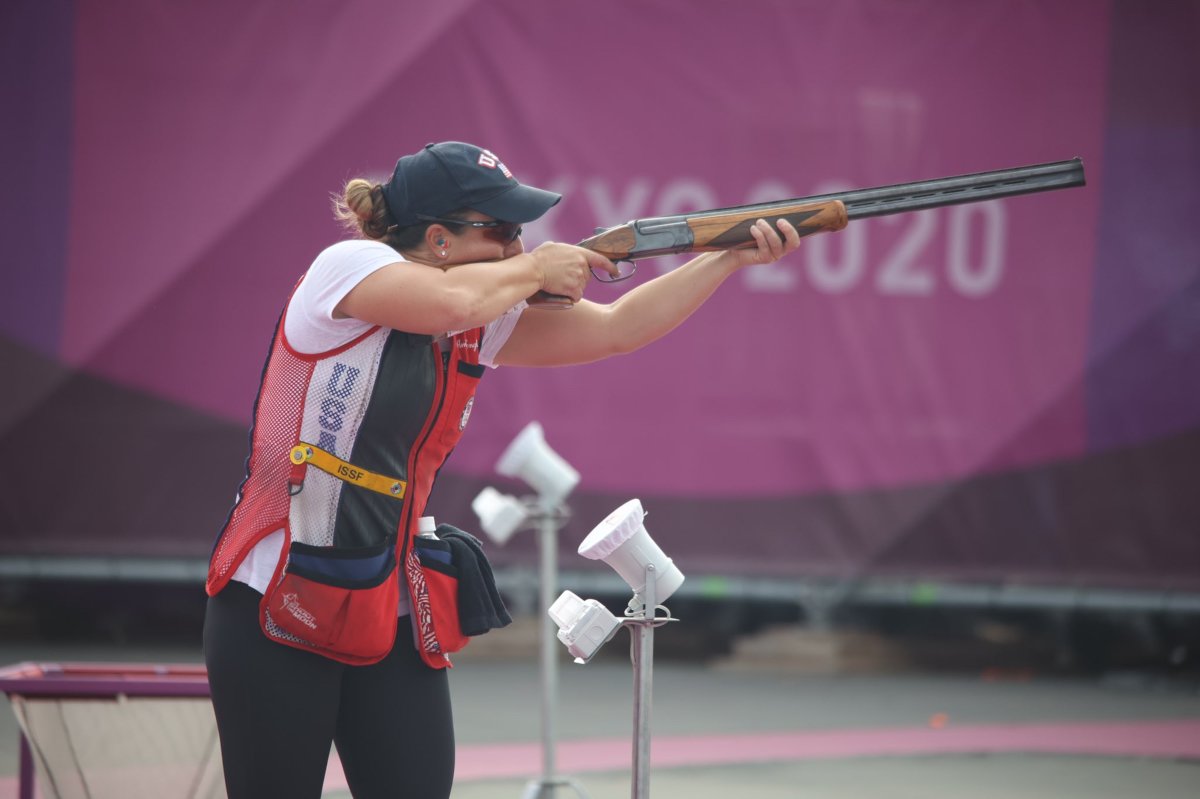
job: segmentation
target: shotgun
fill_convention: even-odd
[[[633,261],[673,254],[756,247],[749,228],[760,217],[774,226],[780,218],[792,223],[801,237],[820,232],[841,230],[853,220],[1086,185],[1081,158],[1070,160],[830,194],[709,210],[681,215],[638,219],[599,231],[577,245],[602,254],[614,262]],[[528,300],[532,306],[547,308],[570,308],[569,298],[540,291]]]

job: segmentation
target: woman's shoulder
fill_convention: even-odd
[[[345,343],[372,326],[367,323],[336,315],[337,306],[356,285],[376,270],[404,260],[401,255],[389,246],[378,241],[352,239],[331,244],[319,253],[292,295],[285,321],[285,334],[294,348],[303,353],[323,352]]]
[[[352,239],[338,242],[327,247],[319,253],[313,261],[305,277],[305,281],[322,283],[329,282],[340,284],[349,281],[351,285],[376,270],[393,263],[404,261],[403,257],[396,250],[381,242],[369,240]]]

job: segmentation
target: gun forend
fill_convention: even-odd
[[[801,201],[783,202],[762,206],[730,209],[726,212],[684,216],[641,219],[601,231],[577,245],[599,253],[613,261],[636,260],[686,252],[702,252],[744,248],[756,246],[749,229],[757,219],[764,219],[774,226],[779,219],[786,219],[794,225],[802,237],[817,232],[842,230],[849,222],[844,203],[834,200],[821,202]]]

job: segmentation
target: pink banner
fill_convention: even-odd
[[[449,468],[464,474],[489,475],[500,449],[529,419],[538,419],[592,490],[746,496],[892,486],[943,479],[1078,454],[1085,441],[1080,389],[1101,171],[1107,20],[1090,1],[987,6],[940,0],[892,2],[705,4],[702,14],[680,4],[449,3],[415,17],[391,3],[361,1],[318,9],[285,3],[184,5],[167,16],[115,12],[111,3],[84,3],[80,8],[73,211],[63,357],[94,372],[230,419],[247,421],[268,335],[287,289],[321,247],[337,238],[326,198],[347,176],[387,174],[397,156],[438,138],[474,140],[497,151],[523,180],[562,191],[568,198],[526,237],[576,241],[598,227],[638,217],[1084,157],[1090,188],[852,223],[843,233],[813,238],[787,262],[737,275],[692,322],[660,344],[626,359],[552,372],[501,371],[490,376],[477,404],[474,428]],[[405,34],[378,46],[363,45],[364,32],[391,29]],[[621,290],[595,285],[589,297],[608,302]],[[665,259],[642,265],[647,276],[678,262]],[[201,41],[223,40],[220,58]]]
[[[619,0],[585,5],[544,0],[450,0],[428,7],[378,0],[299,4],[285,0],[83,0],[14,6],[0,87],[15,144],[0,155],[18,187],[5,206],[11,292],[0,292],[0,355],[11,383],[0,408],[0,550],[6,553],[204,557],[241,478],[252,405],[271,333],[289,289],[320,250],[342,236],[328,201],[349,176],[386,177],[399,156],[434,140],[459,139],[488,145],[525,181],[562,191],[567,199],[526,234],[527,247],[549,238],[573,242],[627,219],[1082,157],[1088,187],[856,222],[843,232],[812,237],[784,263],[737,274],[681,329],[642,352],[593,365],[555,370],[499,369],[484,379],[467,434],[431,498],[438,514],[470,527],[469,499],[493,481],[497,456],[528,421],[540,420],[553,447],[582,472],[564,550],[619,503],[638,495],[653,514],[653,531],[691,574],[938,574],[962,578],[1195,587],[1200,569],[1195,482],[1200,442],[1198,164],[1197,1],[1146,6],[1133,0],[1033,0],[1016,3],[895,0]],[[511,541],[496,562],[532,562],[532,542]],[[86,461],[68,492],[45,475]],[[629,288],[593,285],[589,298],[608,303]],[[645,261],[635,284],[679,262]]]

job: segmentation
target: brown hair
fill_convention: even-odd
[[[397,226],[388,211],[381,184],[374,184],[362,178],[354,178],[347,182],[340,197],[333,196],[333,214],[351,232],[365,238],[381,241],[399,251],[409,250],[420,246],[425,233],[431,223],[425,222],[403,227]],[[462,216],[466,208],[443,215],[449,218]]]

